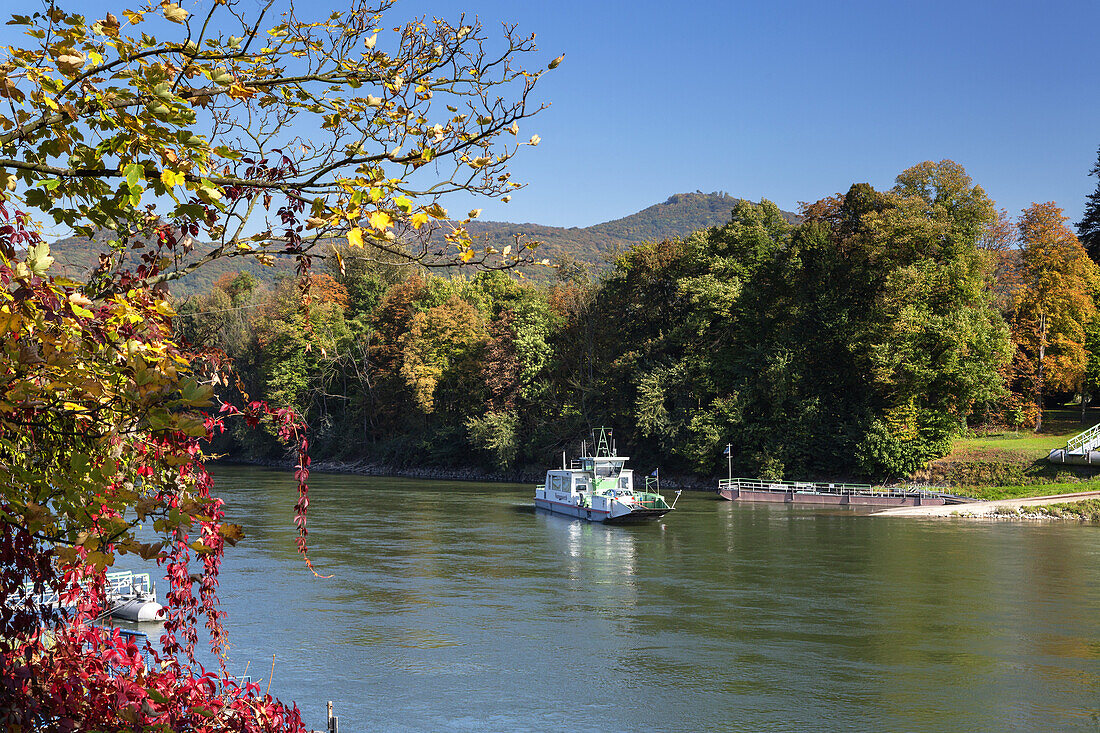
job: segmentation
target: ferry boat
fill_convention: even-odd
[[[670,506],[659,492],[659,477],[655,474],[646,478],[643,490],[635,490],[633,471],[624,467],[629,457],[616,455],[611,429],[599,428],[594,432],[594,451],[588,455],[587,441],[583,444],[581,457],[572,461],[570,466],[566,468],[564,452],[562,469],[548,469],[544,484],[536,487],[534,500],[536,507],[556,513],[596,522],[619,523],[656,519],[675,509],[675,500]]]

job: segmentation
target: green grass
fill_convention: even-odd
[[[1080,411],[1068,410],[1046,410],[1042,429],[1038,434],[1024,429],[1018,432],[1007,431],[957,439],[954,443],[951,457],[999,457],[1010,460],[1037,459],[1046,457],[1050,450],[1064,446],[1069,438],[1099,422],[1100,411],[1089,410],[1085,423],[1080,422]]]
[[[1100,490],[1100,481],[1082,481],[1078,482],[1044,483],[1021,485],[997,486],[966,486],[957,488],[959,494],[982,500],[995,500],[1044,496]]]

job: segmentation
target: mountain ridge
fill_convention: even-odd
[[[467,227],[480,243],[500,249],[515,242],[517,235],[522,239],[540,241],[535,257],[557,263],[576,263],[600,270],[608,267],[617,254],[637,244],[685,236],[695,231],[725,224],[730,220],[733,209],[741,199],[722,191],[708,193],[696,192],[672,194],[664,201],[619,218],[584,227],[557,227],[528,222],[522,223],[472,220]],[[293,262],[276,257],[276,267],[264,267],[250,258],[231,258],[212,262],[172,284],[173,293],[182,296],[208,289],[217,279],[227,273],[247,271],[261,280],[272,282],[293,273]],[[69,236],[51,243],[51,250],[59,266],[59,274],[78,276],[86,274],[98,261],[99,253],[108,249],[105,237],[91,240]],[[548,275],[544,267],[527,274],[535,279],[545,279]],[[795,224],[799,219],[796,213],[783,211],[787,220]]]

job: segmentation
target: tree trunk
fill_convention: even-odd
[[[1035,391],[1037,414],[1035,432],[1039,432],[1042,426],[1042,422],[1043,402],[1042,404],[1044,373],[1044,366],[1046,339],[1046,313],[1040,314],[1039,335],[1039,348],[1037,372],[1036,376]]]

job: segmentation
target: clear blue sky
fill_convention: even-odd
[[[547,58],[565,52],[566,60],[547,80],[541,91],[554,105],[533,123],[544,141],[515,164],[516,175],[531,184],[507,206],[487,206],[484,217],[579,227],[628,214],[681,191],[721,189],[754,200],[765,196],[788,210],[862,181],[888,188],[899,171],[921,160],[956,159],[1002,207],[1014,215],[1032,201],[1056,200],[1076,222],[1096,179],[1087,176],[1100,145],[1100,62],[1095,35],[1100,28],[1100,3],[1089,1],[952,0],[827,2],[781,1],[612,2],[568,0],[520,3],[501,0],[464,0],[455,4],[475,11],[485,20],[510,17],[536,32]]]
[[[1095,35],[1100,27],[1100,3],[1094,1],[862,0],[843,2],[697,0],[693,2],[542,0],[407,0],[390,12],[392,22],[425,13],[449,17],[463,11],[476,14],[489,26],[506,19],[538,35],[540,65],[562,52],[566,61],[542,82],[536,96],[553,106],[525,126],[524,134],[538,132],[543,143],[523,151],[513,166],[515,178],[530,184],[507,204],[485,202],[483,218],[579,227],[624,216],[680,192],[721,190],[755,200],[765,196],[787,210],[863,181],[886,189],[900,170],[921,160],[949,158],[961,163],[998,203],[1014,215],[1031,201],[1058,201],[1075,222],[1097,180],[1087,176],[1100,145],[1100,72]],[[120,1],[88,0],[82,7],[90,17],[121,9]],[[10,13],[40,8],[37,0],[7,0],[2,8]],[[335,0],[318,0],[314,5],[341,7]]]

